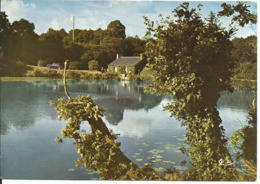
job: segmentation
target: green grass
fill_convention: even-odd
[[[62,80],[60,79],[54,79],[46,77],[2,77],[0,78],[1,82],[14,81],[14,82],[17,81],[43,81],[58,80]]]

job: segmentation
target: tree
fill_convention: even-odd
[[[248,120],[248,125],[244,126],[243,128],[238,130],[232,135],[231,144],[235,145],[236,147],[240,149],[238,153],[238,158],[242,157],[248,161],[252,162],[255,164],[257,164],[257,146],[256,148],[257,140],[257,110],[256,97],[255,97],[252,103],[251,109],[249,110],[248,114],[249,122]]]
[[[234,60],[238,62],[239,63],[249,62],[253,63],[257,62],[257,37],[255,36],[250,36],[246,38],[234,38],[232,41],[234,47],[233,48],[231,53]]]
[[[0,12],[0,24],[1,22],[0,31],[0,39],[1,51],[0,49],[1,55],[1,64],[2,64],[4,60],[5,63],[5,58],[3,57],[11,57],[12,55],[10,43],[11,33],[11,25],[9,21],[8,17],[5,12]]]
[[[250,5],[246,2],[238,2],[238,3],[234,5],[226,4],[228,3],[224,3],[220,6],[224,9],[217,14],[220,16],[225,16],[229,17],[232,16],[232,19],[231,24],[234,24],[235,22],[239,23],[240,26],[243,27],[248,24],[256,24],[257,22],[257,15],[253,13],[251,13],[249,9],[250,7]]]
[[[52,62],[63,63],[66,57],[65,54],[65,50],[63,42],[64,38],[65,38],[68,36],[65,30],[64,29],[58,30],[58,31],[51,28],[45,33],[41,34],[39,38],[41,46],[41,50],[42,50],[41,54],[41,58],[50,62]]]
[[[35,28],[33,23],[31,23],[28,21],[24,19],[20,19],[19,21],[14,21],[11,26],[12,34],[12,39],[10,40],[12,43],[12,51],[15,58],[19,59],[23,62],[27,64],[36,64],[38,59],[37,49],[38,43],[38,36],[34,31]]]
[[[10,37],[11,29],[11,25],[9,21],[8,17],[5,12],[0,12],[0,20],[1,24],[0,29],[0,37],[1,45],[2,49],[1,47],[1,52],[5,52],[5,50],[7,46],[6,44],[8,43],[8,38]]]
[[[161,20],[155,23],[145,18],[145,23],[152,39],[148,41],[145,53],[148,59],[148,68],[152,75],[151,79],[153,84],[148,85],[146,89],[151,92],[173,96],[174,101],[163,107],[167,110],[176,118],[183,120],[182,125],[187,126],[186,141],[190,146],[188,149],[182,148],[182,152],[190,155],[192,159],[190,162],[192,167],[188,172],[188,179],[197,180],[232,180],[235,169],[218,164],[222,158],[226,162],[230,162],[231,158],[229,153],[225,146],[227,141],[217,108],[217,101],[222,90],[232,90],[230,81],[231,73],[234,65],[233,60],[228,56],[232,46],[230,38],[234,32],[234,28],[226,32],[218,22],[217,17],[212,13],[204,22],[196,9],[189,9],[189,3],[183,3],[173,11],[174,18],[168,17],[164,18],[160,14]]]
[[[90,62],[89,60],[88,66],[89,70],[98,70],[99,69],[99,65],[97,61],[95,60],[91,60]]]
[[[72,61],[74,62],[70,62],[69,67],[70,70],[80,70],[81,68],[81,63],[78,61]]]
[[[107,27],[108,36],[113,37],[123,38],[123,40],[126,36],[125,31],[125,27],[119,20],[115,20],[115,21],[110,22],[108,26]]]
[[[137,35],[136,37],[128,37],[125,39],[124,48],[124,55],[129,56],[135,56],[139,55],[145,51],[145,41],[140,39]]]
[[[82,55],[85,49],[81,44],[74,43],[70,43],[72,44],[64,45],[66,59],[73,60],[78,60],[78,62],[81,58],[81,54]]]

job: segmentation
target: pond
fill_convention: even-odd
[[[58,121],[58,115],[54,107],[49,105],[50,100],[56,100],[61,97],[66,98],[62,81],[40,81],[36,82],[1,82],[1,174],[4,179],[65,179],[91,180],[100,178],[97,172],[85,170],[84,166],[75,167],[75,162],[79,156],[76,151],[76,147],[73,143],[73,140],[65,139],[60,145],[55,141],[55,137],[60,136],[61,129],[66,125],[66,121]],[[164,96],[160,96],[144,93],[144,83],[117,81],[91,80],[86,81],[72,80],[68,82],[68,90],[72,97],[89,95],[102,107],[106,109],[103,119],[108,129],[119,135],[117,141],[122,143],[120,149],[126,157],[139,166],[143,166],[149,164],[161,172],[164,168],[174,167],[179,169],[184,172],[190,165],[180,166],[180,162],[187,159],[186,155],[182,154],[179,148],[188,146],[185,142],[185,127],[181,127],[181,122],[175,119],[170,117],[168,112],[163,110],[162,106],[171,101],[171,98]],[[235,130],[239,129],[247,123],[247,112],[257,91],[251,90],[236,90],[232,93],[222,92],[221,97],[218,102],[218,107],[225,131],[226,135],[229,136],[233,134]],[[90,127],[86,122],[81,128],[89,131]]]

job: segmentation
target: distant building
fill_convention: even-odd
[[[133,74],[137,74],[141,72],[145,66],[146,62],[142,54],[139,56],[120,56],[118,53],[117,56],[116,60],[115,60],[108,65],[108,71],[111,72],[115,73],[119,73],[124,74],[122,73]]]
[[[63,68],[60,64],[54,63],[50,64],[47,64],[46,66],[51,69],[63,69]]]

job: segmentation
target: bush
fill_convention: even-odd
[[[81,68],[81,63],[78,61],[74,61],[69,63],[69,68],[67,69],[74,70],[80,70]]]
[[[46,77],[55,78],[59,78],[63,76],[60,74],[55,70],[43,69],[45,70],[41,69],[37,69],[27,72],[26,76],[31,77]]]
[[[46,67],[46,66],[48,63],[48,61],[40,59],[41,60],[38,60],[37,66],[39,66]]]
[[[103,79],[110,80],[120,80],[120,76],[118,74],[114,73],[106,73],[102,75]]]
[[[22,62],[19,60],[16,61],[14,60],[3,58],[2,63],[1,69],[2,67],[1,74],[3,76],[7,76],[20,77],[24,76],[28,69],[27,65]]]
[[[67,78],[70,79],[80,79],[80,74],[79,74],[75,72],[70,71],[70,72],[67,73]]]
[[[88,62],[84,61],[82,61],[81,64],[81,69],[84,70],[88,70]]]
[[[99,62],[95,60],[91,60],[90,62],[89,60],[88,66],[89,70],[98,70],[99,66],[98,63]]]

